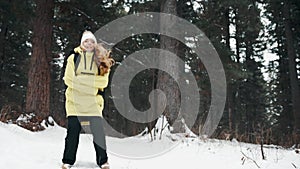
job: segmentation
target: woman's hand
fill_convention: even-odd
[[[107,73],[108,73],[110,69],[115,63],[114,58],[113,60],[110,56],[110,51],[106,50],[101,44],[97,44],[95,48],[95,61],[97,65],[97,66],[100,70],[100,75],[102,75],[102,76]]]
[[[100,75],[102,75],[102,76],[107,73],[108,73],[110,68],[114,63],[114,61],[110,58],[108,58],[100,56],[101,57],[97,57],[96,62],[97,65],[100,70]]]

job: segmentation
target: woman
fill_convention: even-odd
[[[65,147],[62,161],[63,163],[62,169],[70,169],[75,162],[81,128],[81,122],[86,121],[89,123],[93,137],[93,141],[96,154],[96,161],[98,166],[103,169],[109,169],[108,159],[107,157],[105,136],[102,123],[102,111],[104,106],[103,91],[108,86],[110,68],[114,62],[109,56],[109,52],[102,45],[98,44],[96,39],[92,32],[88,31],[85,31],[82,36],[80,46],[74,49],[74,53],[68,57],[66,69],[64,76],[64,81],[67,86],[65,94],[66,96],[66,109],[68,122],[67,135],[65,139]]]

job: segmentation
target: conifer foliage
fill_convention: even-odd
[[[141,12],[158,12],[171,13],[187,20],[201,29],[210,40],[217,51],[225,69],[227,81],[227,97],[226,104],[221,121],[213,137],[227,139],[236,138],[241,141],[257,143],[278,144],[289,146],[299,143],[300,137],[300,50],[300,4],[298,0],[208,0],[204,1],[194,0],[147,0],[143,1],[129,0],[107,0],[103,1],[93,0],[89,1],[79,0],[30,0],[28,1],[0,1],[0,95],[1,121],[16,123],[19,116],[26,117],[30,124],[35,125],[35,130],[43,129],[38,127],[44,121],[47,125],[49,116],[53,117],[58,124],[65,126],[66,122],[64,103],[64,87],[62,79],[62,60],[73,48],[79,45],[81,33],[85,30],[90,30],[94,32],[106,24],[120,17]],[[117,64],[111,69],[111,78],[115,70],[126,57],[136,51],[149,48],[160,48],[173,52],[184,61],[186,65],[176,65],[176,71],[183,71],[187,65],[197,81],[201,98],[198,116],[191,130],[198,135],[207,116],[211,100],[210,78],[203,63],[189,47],[174,39],[162,35],[148,34],[130,36],[117,44],[104,44],[112,50],[112,55]],[[178,115],[181,95],[174,79],[164,72],[152,68],[138,73],[130,85],[130,99],[136,108],[142,111],[149,109],[148,96],[152,90],[158,88],[164,90],[171,99],[164,113],[169,124],[174,126],[173,132],[185,132],[184,121],[174,121]],[[109,87],[106,91],[104,117],[117,131],[127,135],[136,135],[148,128],[148,131],[154,129],[156,120],[145,124],[140,124],[128,120],[119,113],[114,104]],[[32,130],[32,127],[25,127]]]

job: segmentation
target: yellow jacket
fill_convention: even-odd
[[[67,64],[64,76],[64,82],[68,87],[65,93],[66,99],[66,108],[67,116],[102,116],[102,111],[104,107],[104,100],[102,96],[97,94],[98,89],[102,90],[107,87],[109,78],[109,73],[107,73],[103,76],[98,75],[98,69],[96,64],[93,59],[93,52],[88,52],[84,53],[80,47],[74,49],[75,52],[80,54],[80,61],[75,75],[74,54],[70,55],[67,61]]]

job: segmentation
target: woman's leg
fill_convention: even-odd
[[[79,137],[81,129],[81,126],[79,120],[78,122],[78,117],[74,116],[70,116],[72,117],[68,117],[68,122],[67,135],[65,139],[65,147],[62,161],[64,164],[68,164],[72,165],[75,163],[77,150],[79,141]]]
[[[91,117],[90,124],[91,131],[93,135],[93,140],[94,146],[96,153],[96,161],[99,166],[106,163],[108,159],[106,151],[106,144],[105,135],[103,127],[103,119],[100,117]]]

